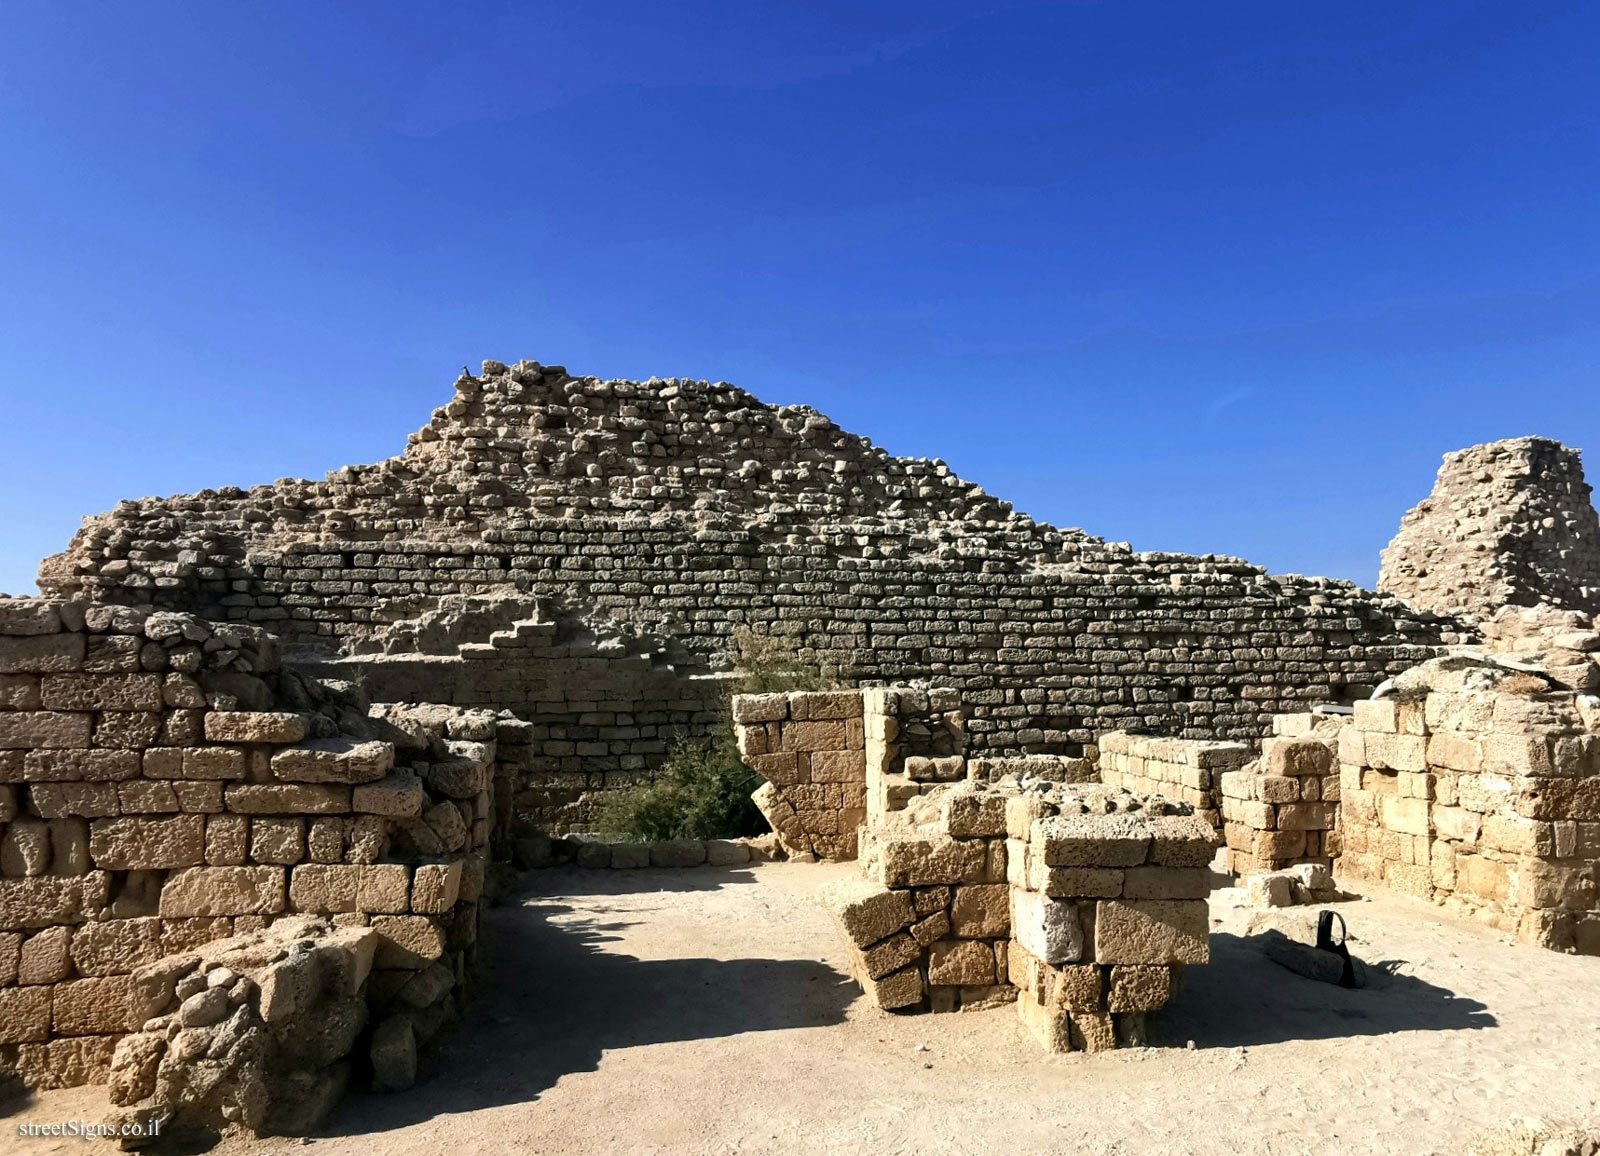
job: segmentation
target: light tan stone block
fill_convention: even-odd
[[[49,674],[41,680],[41,700],[46,710],[85,711],[159,711],[163,708],[160,674]]]
[[[852,876],[829,883],[819,891],[823,904],[838,922],[849,940],[857,947],[865,947],[909,926],[915,918],[909,891],[891,890],[864,878]]]
[[[35,783],[28,788],[29,804],[35,813],[47,819],[71,817],[95,818],[118,815],[120,810],[118,784],[94,782],[63,782],[59,783]]]
[[[204,724],[204,737],[210,742],[237,743],[268,743],[277,744],[296,743],[304,739],[307,732],[306,718],[302,715],[283,712],[213,711],[206,714]]]
[[[72,966],[69,951],[73,930],[71,926],[58,926],[39,931],[28,937],[22,944],[18,959],[16,982],[22,985],[39,985],[55,983],[67,978]]]
[[[445,946],[443,931],[435,920],[423,915],[376,915],[372,920],[371,927],[380,937],[374,964],[377,968],[393,968],[421,970],[442,957]]]
[[[182,765],[182,777],[192,780],[225,780],[230,781],[244,779],[248,773],[245,752],[242,748],[234,747],[214,746],[183,748]]]
[[[49,1037],[51,1025],[51,1004],[54,987],[50,986],[0,988],[0,1044],[14,1044],[45,1040]]]
[[[1127,868],[1122,896],[1129,899],[1205,899],[1210,891],[1205,869],[1153,866]]]
[[[245,814],[341,814],[351,811],[351,790],[349,786],[325,784],[271,784],[237,783],[227,786],[224,793],[225,806],[229,811]]]
[[[1200,900],[1102,900],[1097,903],[1095,926],[1095,962],[1102,964],[1179,964],[1206,963],[1209,958],[1209,925],[1207,904]]]
[[[1002,883],[987,884],[970,884],[956,887],[951,909],[951,918],[954,935],[958,938],[996,938],[1010,935],[1009,886]]]
[[[76,980],[56,985],[52,1002],[52,1030],[59,1035],[105,1035],[133,1030],[141,1026],[135,1019],[130,982],[127,976],[108,976]]]
[[[878,979],[867,979],[863,981],[863,987],[869,999],[879,1007],[889,1011],[915,1005],[923,999],[924,987],[920,969],[916,967],[908,967]]]
[[[205,861],[205,818],[200,815],[178,815],[171,817],[144,816],[97,820],[90,826],[90,853],[96,865],[106,870],[131,870],[164,869],[197,866]]]
[[[410,910],[420,914],[443,914],[449,912],[460,896],[463,876],[463,864],[459,859],[448,863],[419,865],[415,869],[412,882]]]
[[[159,910],[162,917],[269,915],[286,911],[287,893],[285,868],[272,866],[193,867],[174,873],[162,887]]]

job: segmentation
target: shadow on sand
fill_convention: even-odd
[[[1367,988],[1347,989],[1301,976],[1271,961],[1248,937],[1213,932],[1210,964],[1185,970],[1179,992],[1161,1013],[1150,1018],[1151,1043],[1161,1046],[1183,1046],[1192,1039],[1198,1048],[1259,1045],[1297,1040],[1331,1039],[1409,1031],[1446,1031],[1489,1028],[1497,1024],[1485,1005],[1414,977],[1395,973],[1396,960],[1366,963]]]
[[[609,895],[710,890],[755,883],[748,870],[580,871],[557,868],[531,876],[505,904],[488,912],[483,930],[485,966],[473,985],[477,996],[466,1016],[442,1030],[442,1046],[424,1058],[417,1087],[400,1095],[359,1094],[350,1098],[321,1131],[325,1136],[382,1132],[445,1114],[534,1100],[565,1074],[594,1070],[605,1051],[648,1044],[839,1023],[860,989],[847,977],[815,960],[681,958],[645,961],[605,949],[631,923],[565,919],[574,908],[542,893]]]

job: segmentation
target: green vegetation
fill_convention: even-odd
[[[762,833],[767,825],[749,796],[763,781],[744,764],[737,751],[731,712],[731,694],[824,689],[822,673],[804,663],[788,637],[758,635],[742,626],[734,631],[732,656],[737,677],[709,736],[697,739],[679,736],[654,780],[610,795],[597,814],[596,829],[601,834],[636,841],[654,841],[672,838],[731,838]]]

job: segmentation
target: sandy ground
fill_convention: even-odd
[[[1095,1055],[1043,1055],[1007,1008],[942,1016],[890,1016],[863,1005],[814,890],[854,865],[770,864],[731,870],[613,872],[560,869],[528,875],[516,900],[491,912],[484,996],[429,1063],[421,1083],[406,1095],[353,1097],[317,1140],[224,1141],[219,1155],[263,1156],[308,1144],[326,1154],[512,1152],[567,1153],[1229,1153],[1425,1153],[1458,1149],[1462,1138],[1512,1115],[1593,1116],[1600,1107],[1600,960],[1540,952],[1401,898],[1342,904],[1356,952],[1379,967],[1367,991],[1347,991],[1298,977],[1267,960],[1241,933],[1251,912],[1231,889],[1213,895],[1213,963],[1188,971],[1181,994],[1152,1024],[1153,1047]],[[112,1152],[110,1143],[18,1138],[15,1122],[101,1118],[102,1089],[44,1093],[0,1121],[0,1153]]]

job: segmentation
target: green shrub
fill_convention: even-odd
[[[716,723],[705,738],[678,738],[653,781],[613,793],[602,802],[594,827],[602,834],[637,841],[654,841],[672,838],[730,838],[764,833],[767,824],[749,796],[764,781],[744,764],[738,753],[733,727],[730,695],[723,702]],[[824,689],[826,684],[820,672],[804,663],[788,637],[758,635],[743,626],[734,630],[732,656],[736,677],[732,693],[771,693],[783,691]]]
[[[766,823],[749,796],[763,780],[741,762],[732,740],[731,727],[726,735],[720,726],[716,734],[705,740],[678,739],[653,781],[615,793],[603,803],[595,824],[600,833],[640,841],[651,841],[673,838],[730,838],[763,833]]]

